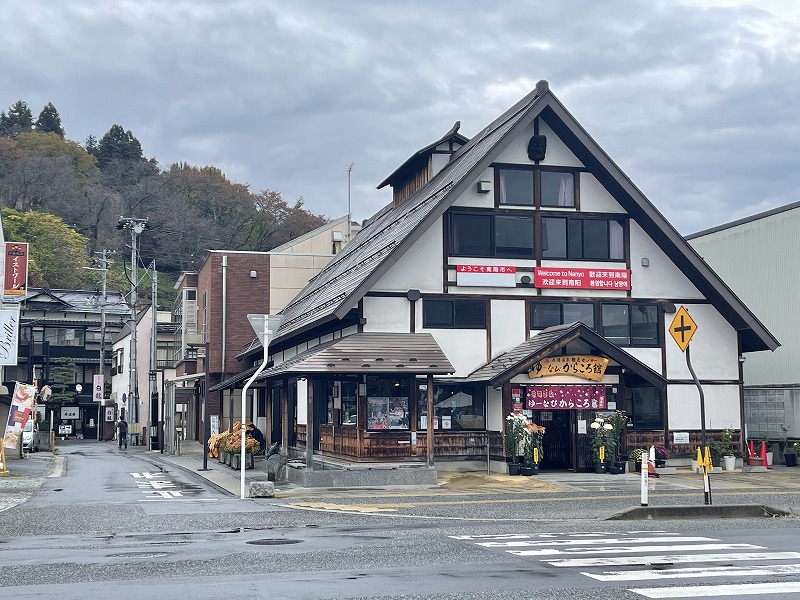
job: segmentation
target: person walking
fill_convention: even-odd
[[[118,444],[119,448],[122,448],[124,442],[124,446],[127,450],[127,440],[128,424],[121,415],[117,424],[118,436]]]

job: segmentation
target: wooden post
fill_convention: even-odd
[[[313,406],[313,386],[312,381],[309,377],[306,381],[307,391],[307,407],[306,440],[306,450],[305,454],[306,458],[306,471],[313,471],[313,443],[314,439],[313,432],[314,415]]]
[[[289,383],[288,379],[284,379],[282,383],[280,395],[282,428],[281,429],[281,443],[284,455],[288,455],[289,441],[289,427],[288,404],[288,389]]]
[[[426,430],[427,444],[427,466],[432,468],[434,465],[434,404],[433,375],[429,374],[427,378],[427,426]]]

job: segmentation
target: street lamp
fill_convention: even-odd
[[[204,375],[203,398],[203,439],[202,443],[203,451],[203,462],[202,471],[207,471],[208,445],[210,427],[210,423],[208,407],[208,394],[209,372],[209,342],[207,341],[197,344],[186,344],[191,348],[204,348]]]
[[[240,460],[240,499],[245,499],[245,474],[246,462],[245,443],[246,429],[245,425],[246,409],[246,395],[249,388],[267,365],[269,342],[277,331],[283,319],[282,315],[248,314],[247,318],[263,347],[263,359],[257,370],[243,386],[241,397],[241,421]]]

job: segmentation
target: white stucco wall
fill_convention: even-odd
[[[546,165],[582,167],[582,163],[575,156],[541,118],[539,124],[539,135],[546,135],[547,141],[545,160],[539,164]],[[515,163],[532,164],[527,154],[528,142],[534,134],[534,127],[532,123],[502,151],[496,161],[502,163]]]
[[[739,387],[735,385],[703,385],[706,422],[706,429],[722,429],[726,428],[741,429],[741,416],[739,408]],[[701,429],[700,420],[700,404],[698,388],[693,384],[672,384],[667,386],[667,398],[669,425],[670,430],[697,430]]]
[[[580,206],[582,212],[606,212],[623,214],[625,211],[613,197],[599,182],[594,175],[584,172],[579,173],[580,191]]]
[[[706,304],[683,304],[693,321],[697,324],[697,329],[690,341],[690,355],[692,365],[699,379],[715,379],[738,380],[738,354],[737,333],[733,328],[717,311],[713,306]],[[665,332],[667,375],[668,379],[691,379],[691,374],[686,364],[686,357],[671,337],[669,327],[675,315],[665,315]]]
[[[625,347],[624,350],[629,354],[656,372],[663,375],[662,352],[660,348],[647,348]]]
[[[425,329],[418,327],[417,331],[431,333],[456,370],[455,376],[460,377],[465,376],[486,363],[486,331],[482,329],[469,330]]]
[[[409,332],[410,318],[410,308],[411,304],[407,298],[368,297],[368,296],[363,299],[363,313],[367,321],[364,327],[364,331],[376,332]]]
[[[490,304],[491,324],[491,356],[495,357],[517,346],[525,340],[526,333],[525,328],[525,316],[526,304],[524,300],[492,300]]]
[[[688,298],[699,299],[704,297],[672,261],[642,229],[637,223],[630,219],[630,243],[631,281],[635,296],[641,298]],[[649,266],[644,268],[641,264],[643,258],[648,258]]]
[[[376,291],[406,291],[410,289],[417,289],[424,293],[440,293],[442,289],[442,273],[438,266],[443,264],[442,220],[438,219],[421,237],[392,267],[376,284],[371,290]]]

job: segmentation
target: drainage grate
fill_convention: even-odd
[[[281,539],[261,539],[259,540],[255,540],[247,541],[246,544],[261,545],[284,545],[301,543],[301,540]]]

